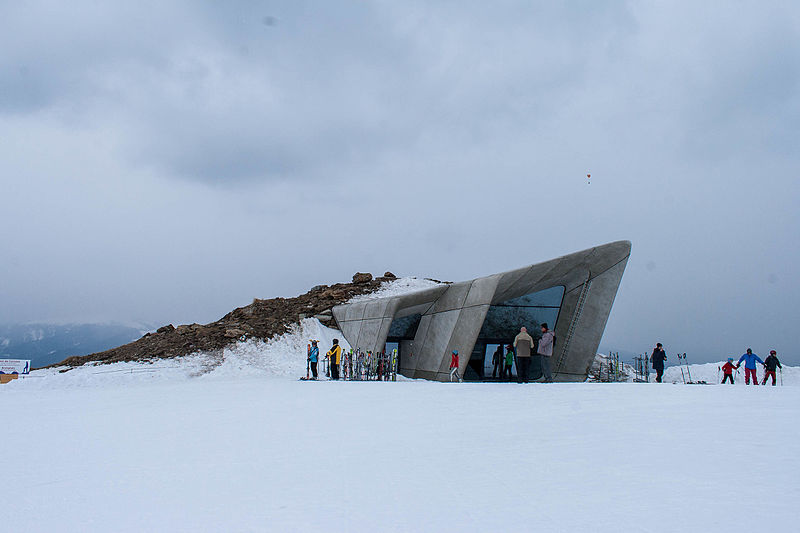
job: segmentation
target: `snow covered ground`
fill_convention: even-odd
[[[8,418],[3,431],[4,466],[0,478],[5,513],[0,524],[1,531],[281,531],[683,531],[722,531],[795,530],[800,470],[800,387],[689,386],[666,384],[446,384],[409,380],[393,383],[359,382],[300,382],[295,379],[305,373],[305,339],[319,338],[325,348],[335,333],[312,320],[272,343],[243,343],[226,352],[225,359],[199,355],[173,361],[84,367],[62,374],[50,369],[0,387],[0,402]],[[798,369],[784,369],[784,383],[798,385]]]
[[[350,299],[349,303],[364,301],[400,295],[441,286],[444,284],[430,279],[410,277],[405,277],[389,281],[383,282],[377,291],[367,294],[356,296]]]

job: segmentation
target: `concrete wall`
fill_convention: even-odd
[[[380,350],[385,343],[394,316],[405,316],[412,312],[423,314],[410,353],[403,353],[401,373],[409,377],[446,381],[449,377],[450,352],[458,348],[460,355],[460,373],[464,372],[490,305],[559,285],[566,287],[558,320],[554,327],[557,341],[552,363],[555,381],[584,381],[599,344],[630,253],[630,241],[618,241],[512,271],[399,296],[337,306],[332,312],[350,346],[364,350]],[[581,310],[581,295],[585,291]]]

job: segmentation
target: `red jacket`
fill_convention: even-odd
[[[737,367],[730,362],[726,362],[722,367],[723,373],[733,375],[733,370]]]
[[[451,355],[451,360],[450,369],[457,368],[458,368],[459,364],[459,357],[456,353]]]

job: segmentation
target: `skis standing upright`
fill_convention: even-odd
[[[689,383],[693,383],[693,381],[691,377],[690,370],[687,360],[687,354],[683,352],[683,361],[686,366],[687,374],[689,381]]]

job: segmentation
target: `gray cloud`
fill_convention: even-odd
[[[155,3],[131,6],[44,3],[2,4],[0,115],[2,176],[0,320],[99,319],[184,322],[212,320],[255,296],[292,295],[318,283],[345,279],[358,268],[459,280],[514,267],[623,237],[633,240],[634,250],[603,344],[641,351],[656,339],[700,357],[717,358],[748,345],[791,350],[790,322],[799,293],[792,269],[797,262],[799,101],[800,11],[793,4],[710,6],[687,3],[648,5],[622,2],[465,4],[373,3],[342,6],[313,3]]]

